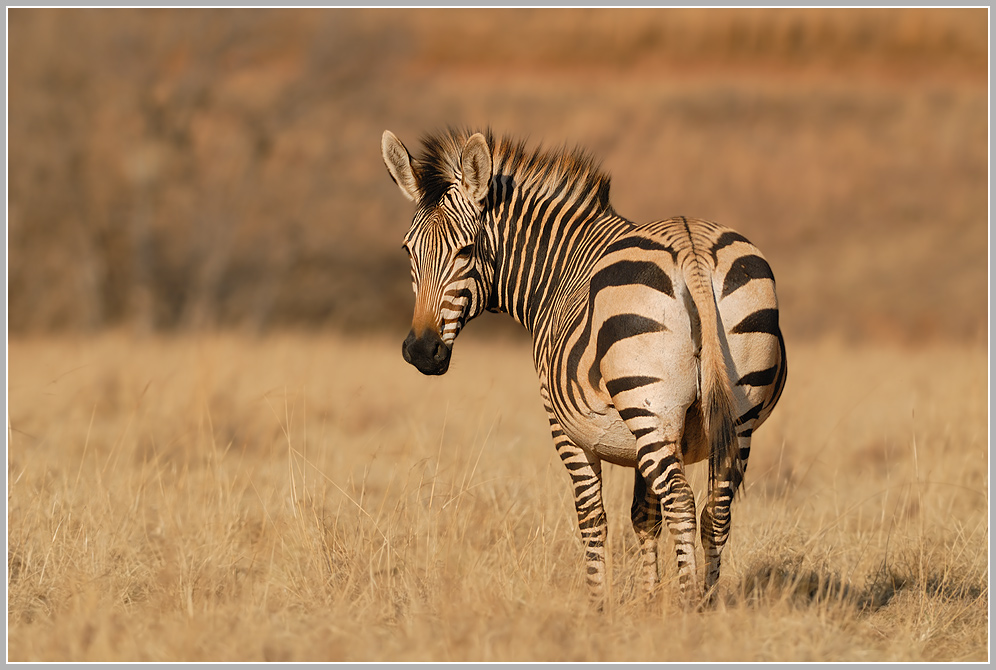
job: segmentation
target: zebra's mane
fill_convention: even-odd
[[[496,139],[489,128],[482,131],[492,154],[494,175],[510,176],[517,186],[529,192],[554,194],[567,201],[584,202],[594,200],[598,213],[609,208],[610,177],[601,170],[598,163],[590,153],[584,149],[563,147],[556,149],[528,148],[525,141],[506,136]],[[430,206],[439,202],[450,186],[459,180],[461,153],[469,137],[478,131],[467,129],[448,128],[447,130],[422,136],[424,151],[417,159],[419,163],[418,177],[422,205]]]

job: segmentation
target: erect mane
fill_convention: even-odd
[[[525,141],[506,136],[496,139],[490,128],[481,131],[492,154],[494,174],[511,177],[518,187],[530,192],[555,194],[567,200],[582,201],[594,200],[598,212],[610,208],[609,199],[610,179],[590,153],[584,149],[563,147],[556,149],[528,148]],[[415,159],[420,163],[417,173],[422,206],[430,206],[439,202],[450,186],[459,181],[461,153],[469,137],[478,130],[449,128],[442,131],[423,136],[424,152]]]

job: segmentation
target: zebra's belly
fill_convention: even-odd
[[[614,407],[606,406],[602,412],[590,411],[585,416],[575,415],[566,420],[562,420],[562,425],[570,438],[579,446],[590,451],[603,460],[626,467],[635,467],[637,463],[637,445],[636,438],[623,421]],[[704,433],[700,406],[696,402],[686,411],[684,428],[681,438],[680,449],[683,461],[686,465],[708,459],[709,446]]]
[[[589,450],[603,460],[626,467],[635,467],[637,462],[637,452],[636,439],[614,408],[609,407],[604,414],[592,411],[583,417],[578,416],[566,426],[568,435],[580,446]]]

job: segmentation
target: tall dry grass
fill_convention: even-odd
[[[471,329],[456,346],[452,369],[444,378],[425,378],[402,362],[395,339],[289,335],[253,339],[228,335],[135,338],[123,333],[81,338],[14,338],[9,345],[8,508],[8,654],[11,661],[458,660],[652,660],[943,661],[988,659],[988,481],[986,350],[943,346],[907,350],[815,344],[790,346],[790,383],[777,411],[756,436],[745,492],[735,507],[718,607],[704,613],[683,613],[675,606],[674,560],[663,551],[664,584],[660,598],[645,604],[636,585],[637,550],[627,517],[632,471],[608,465],[605,487],[610,525],[611,604],[602,615],[589,609],[568,478],[552,448],[528,351],[522,340],[493,343]],[[693,487],[701,494],[705,474],[693,466]]]

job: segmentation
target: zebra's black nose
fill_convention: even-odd
[[[424,374],[429,375],[442,375],[447,371],[450,357],[450,350],[437,333],[432,330],[427,330],[417,337],[413,329],[409,333],[402,346],[402,351],[405,361],[411,364]]]

